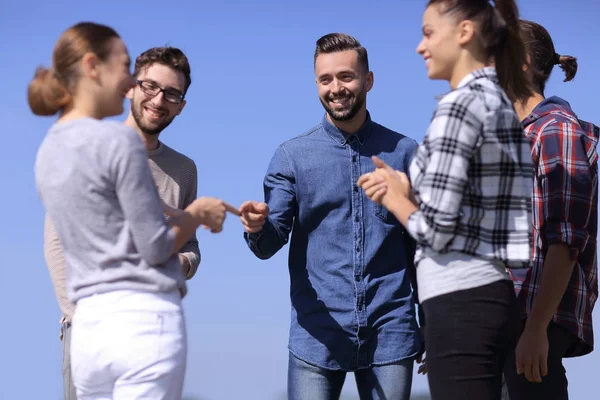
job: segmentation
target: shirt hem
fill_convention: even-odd
[[[552,322],[553,322],[563,328],[577,339],[577,345],[574,349],[563,356],[563,358],[576,358],[588,355],[594,351],[594,345],[590,343],[580,336],[577,331],[567,324],[560,322],[557,318],[555,314],[552,318]],[[520,314],[522,319],[527,319],[531,313],[526,311],[521,311]]]
[[[414,359],[419,354],[418,350],[406,356],[394,359],[376,362],[372,362],[368,365],[360,367],[354,368],[346,368],[339,366],[337,367],[325,366],[313,361],[311,361],[304,357],[299,355],[288,346],[288,350],[291,355],[300,360],[306,363],[319,368],[331,371],[337,371],[354,372],[360,370],[368,369],[377,366],[382,366],[389,365],[413,358]]]

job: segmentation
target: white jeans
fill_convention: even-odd
[[[164,400],[181,400],[186,366],[187,344],[185,322],[179,293],[159,294],[122,290],[92,296],[79,300],[72,323],[71,356],[73,382],[76,389],[78,400],[126,400],[141,399]]]

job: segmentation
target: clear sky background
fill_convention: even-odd
[[[434,97],[448,90],[447,82],[428,81],[423,60],[414,52],[419,41],[425,0],[383,0],[331,2],[310,0],[294,1],[239,0],[203,1],[82,1],[0,0],[0,120],[2,124],[0,168],[2,193],[0,208],[5,213],[0,228],[2,327],[0,331],[0,399],[60,399],[62,391],[59,311],[42,253],[43,208],[34,186],[33,167],[37,148],[54,118],[33,117],[26,103],[26,89],[37,65],[50,63],[52,50],[60,34],[73,23],[89,20],[110,25],[121,34],[133,58],[149,47],[164,45],[179,46],[190,58],[193,82],[188,93],[186,109],[160,137],[167,144],[195,159],[199,172],[199,195],[219,196],[237,206],[247,199],[263,200],[262,179],[276,145],[313,127],[324,114],[317,97],[312,63],[315,41],[324,34],[337,31],[355,35],[367,49],[376,81],[366,103],[374,120],[421,142],[436,103]],[[243,240],[241,223],[231,217],[220,235],[198,231],[203,261],[197,274],[189,284],[189,294],[184,300],[189,338],[189,352],[185,392],[207,400],[282,400],[286,389],[287,343],[290,312],[286,246],[268,262],[255,259]],[[574,82],[563,84],[561,71],[556,68],[545,93],[566,97],[581,118],[600,123],[598,103],[600,48],[596,27],[600,18],[600,0],[521,0],[521,17],[542,23],[551,33],[559,53],[578,56],[580,69]],[[566,361],[572,400],[594,398],[600,390],[598,370],[600,355],[598,350],[587,357]],[[427,392],[427,378],[414,376],[414,392]],[[356,396],[354,378],[349,375],[343,392],[351,398]],[[596,310],[594,327],[600,332],[600,313]]]

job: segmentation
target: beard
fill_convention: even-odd
[[[366,94],[362,90],[357,97],[352,94],[349,94],[348,105],[342,108],[334,109],[329,106],[329,102],[331,98],[324,99],[320,98],[321,103],[328,114],[333,120],[338,121],[347,121],[353,119],[356,115],[365,102]]]
[[[143,112],[144,106],[144,102],[136,103],[134,99],[131,104],[131,109],[133,117],[137,125],[141,130],[144,133],[152,136],[160,134],[163,130],[169,126],[175,117],[176,116],[171,117],[167,109],[161,108],[157,110],[165,114],[160,121],[148,121],[144,119]]]

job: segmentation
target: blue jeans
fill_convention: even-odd
[[[361,400],[409,400],[411,391],[414,359],[410,358],[393,364],[378,366],[360,370],[354,372],[358,390]],[[346,377],[346,371],[330,370],[314,366],[299,359],[290,353],[288,369],[288,400],[338,400]]]

